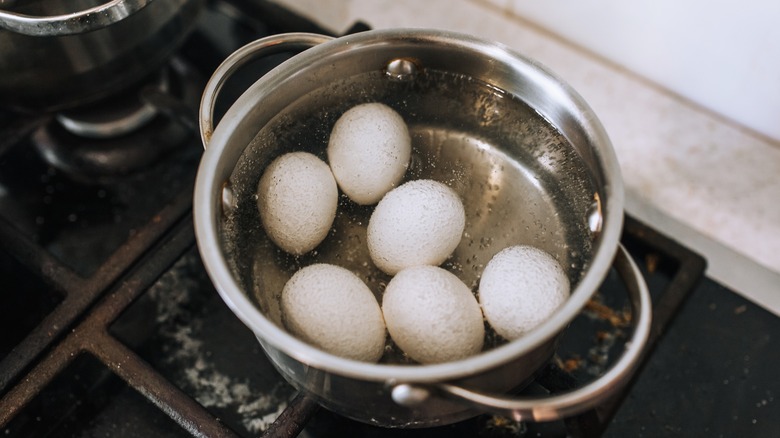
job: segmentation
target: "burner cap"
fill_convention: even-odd
[[[183,143],[191,136],[191,132],[179,124],[161,116],[154,118],[143,127],[128,134],[115,138],[107,139],[82,137],[71,133],[58,123],[51,123],[40,128],[33,134],[32,141],[45,161],[54,167],[82,180],[87,181],[97,179],[102,180],[107,177],[122,176],[141,170],[153,164],[164,154]]]
[[[147,87],[154,87],[165,93],[169,90],[167,69],[163,69],[138,86],[93,104],[60,112],[56,116],[56,120],[69,132],[80,137],[101,139],[118,137],[132,132],[141,128],[150,122],[157,114],[157,109],[151,105],[141,100],[139,91]]]
[[[58,114],[54,120],[36,130],[30,139],[46,163],[77,179],[86,182],[101,182],[141,171],[158,161],[163,155],[187,142],[195,132],[175,117],[141,97],[152,87],[193,112],[197,107],[202,86],[198,78],[192,75],[190,66],[177,61],[175,57],[166,69],[156,74],[139,86],[98,103]],[[191,117],[189,113],[181,117]]]

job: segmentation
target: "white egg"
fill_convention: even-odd
[[[546,320],[566,301],[570,292],[570,285],[567,277],[560,265],[553,257],[544,251],[530,246],[519,245],[503,249],[490,260],[482,274],[479,286],[479,301],[486,319],[494,330],[507,340],[514,340],[529,332]]]
[[[453,274],[441,268],[432,266],[417,266],[402,270],[388,283],[382,301],[382,309],[389,334],[398,347],[411,358],[421,363],[439,363],[466,358],[481,351],[484,339],[484,323],[478,302],[468,287]]]
[[[438,265],[444,262],[459,244],[465,225],[465,211],[459,196],[451,189],[442,183],[430,180],[415,180],[406,183],[388,192],[376,207],[369,221],[367,232],[367,243],[371,258],[378,268],[391,275],[407,267],[421,265]]]
[[[338,185],[351,200],[362,205],[371,205],[379,201],[383,195],[400,182],[409,164],[411,153],[411,139],[406,125],[402,117],[390,107],[380,103],[369,103],[356,106],[345,112],[335,124],[330,136],[327,152],[329,162]]]
[[[385,325],[379,304],[369,288],[363,281],[350,271],[338,266],[326,264],[316,264],[305,267],[294,274],[282,289],[281,304],[284,324],[290,332],[304,341],[335,355],[360,361],[377,362],[383,354],[386,338]]]
[[[305,152],[293,152],[278,157],[265,170],[259,182],[257,204],[263,226],[270,239],[283,250],[294,255],[300,255],[312,250],[327,236],[335,217],[338,201],[338,189],[334,178],[327,164],[312,154]]]

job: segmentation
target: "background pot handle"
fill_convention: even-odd
[[[124,19],[145,7],[154,0],[110,0],[105,3],[82,11],[54,16],[33,16],[21,14],[0,9],[0,27],[18,33],[33,36],[54,36],[80,34],[100,29]]]
[[[581,388],[568,392],[552,396],[520,398],[502,395],[487,394],[467,389],[456,385],[444,383],[422,385],[418,384],[398,384],[391,390],[394,401],[402,405],[413,407],[422,403],[430,397],[436,396],[457,401],[476,409],[491,413],[507,416],[519,421],[551,421],[561,419],[584,412],[597,406],[621,389],[634,373],[645,345],[649,336],[651,323],[651,299],[646,285],[638,268],[621,244],[617,253],[613,264],[627,287],[632,305],[633,335],[626,345],[626,349],[618,361],[605,374]]]
[[[318,34],[306,33],[287,33],[267,37],[253,41],[240,48],[227,57],[215,71],[205,87],[201,101],[199,113],[199,123],[201,139],[205,149],[209,144],[214,127],[213,122],[214,110],[217,98],[222,87],[232,74],[242,66],[249,62],[263,57],[286,52],[299,52],[325,42],[332,40],[332,37]]]

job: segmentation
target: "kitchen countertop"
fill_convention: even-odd
[[[628,212],[702,254],[709,261],[707,275],[780,316],[780,197],[780,144],[689,101],[536,25],[501,8],[474,0],[386,1],[302,0],[274,0],[280,4],[308,17],[336,33],[345,32],[355,21],[363,21],[373,28],[414,27],[436,28],[460,32],[503,43],[547,66],[577,90],[597,113],[611,138],[620,163],[626,187],[626,208]]]

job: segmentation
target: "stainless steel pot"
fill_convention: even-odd
[[[94,101],[128,86],[158,68],[192,29],[204,0],[91,0],[53,1],[18,0],[0,3],[0,78],[0,105],[30,111],[56,110]]]
[[[623,187],[616,158],[606,133],[582,98],[545,68],[501,45],[454,33],[419,30],[378,30],[335,39],[312,34],[286,34],[255,41],[233,53],[215,72],[202,97],[200,122],[205,151],[197,176],[194,200],[194,216],[198,245],[208,273],[228,307],[254,332],[265,351],[284,378],[331,410],[360,421],[391,427],[421,427],[451,423],[488,410],[517,418],[544,421],[587,410],[615,392],[631,375],[650,331],[650,299],[640,272],[619,244],[623,215]],[[291,107],[305,113],[320,104],[335,104],[358,95],[370,100],[372,91],[358,83],[362,74],[383,76],[389,81],[414,81],[418,74],[438,71],[484,82],[527,103],[565,136],[567,147],[507,142],[513,131],[490,121],[500,108],[480,112],[488,129],[499,129],[498,137],[447,135],[434,126],[409,120],[417,161],[436,178],[446,168],[460,176],[451,182],[463,198],[467,213],[467,234],[490,242],[475,250],[462,243],[453,258],[483,265],[492,254],[520,239],[542,247],[559,258],[573,282],[571,297],[550,319],[524,337],[460,361],[433,365],[370,364],[336,357],[303,342],[285,331],[278,311],[277,294],[295,266],[315,260],[346,264],[366,279],[377,277],[359,241],[365,212],[356,209],[357,220],[336,223],[332,243],[324,242],[310,259],[291,261],[263,243],[252,198],[261,170],[280,151],[264,132],[267,126],[313,127],[309,121],[297,125],[287,112]],[[504,395],[524,385],[553,354],[557,339],[595,292],[612,266],[625,281],[633,307],[633,335],[623,355],[604,376],[577,391],[547,398],[517,399]],[[282,51],[297,51],[308,48],[259,79],[235,102],[212,133],[213,104],[226,78],[251,59]],[[509,167],[470,165],[483,152],[493,150],[510,158]],[[526,183],[520,183],[524,159],[537,173]],[[467,268],[456,273],[471,285],[479,274]],[[511,204],[518,191],[533,198],[533,202]],[[439,111],[424,104],[405,115]],[[324,143],[311,140],[311,151],[323,155]],[[461,117],[451,111],[442,115],[441,120]],[[305,133],[303,140],[316,138],[316,133]],[[487,179],[497,185],[480,185]],[[534,207],[537,202],[552,207]]]

